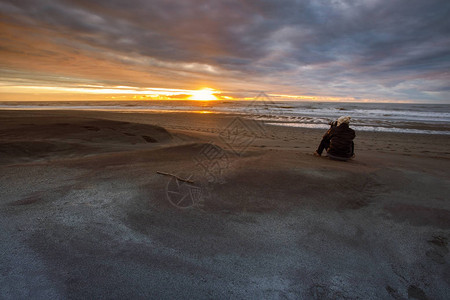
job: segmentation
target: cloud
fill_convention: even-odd
[[[443,0],[401,0],[397,1],[365,0],[306,1],[292,0],[237,1],[175,0],[156,1],[134,0],[79,0],[53,1],[13,0],[0,2],[0,11],[3,21],[1,32],[3,40],[0,50],[2,70],[13,70],[24,74],[38,72],[52,76],[62,74],[76,78],[134,86],[155,86],[179,88],[191,88],[195,85],[210,84],[219,89],[236,90],[246,89],[265,90],[269,92],[382,99],[449,101],[448,83],[450,79],[450,24],[448,17],[450,2]]]

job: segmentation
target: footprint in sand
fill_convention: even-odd
[[[414,285],[410,285],[408,288],[408,299],[412,299],[425,300],[429,299],[426,295],[424,291],[418,287]]]
[[[408,299],[412,299],[425,300],[429,299],[426,295],[424,291],[420,288],[414,285],[410,285],[407,291],[408,295]],[[385,288],[389,295],[394,299],[398,300],[405,299],[397,290],[388,285]]]
[[[403,298],[399,293],[398,291],[391,287],[392,286],[387,285],[385,288],[386,290],[392,298],[398,300],[403,299]]]
[[[147,142],[150,143],[156,143],[159,142],[155,139],[149,136],[142,135],[141,137]]]
[[[447,238],[444,237],[439,235],[435,235],[432,239],[427,242],[434,248],[431,249],[426,252],[426,256],[428,257],[435,262],[440,264],[444,264],[446,263],[445,258],[449,251],[447,245],[448,247],[448,242]]]

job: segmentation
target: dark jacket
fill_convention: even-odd
[[[352,150],[353,139],[355,138],[355,131],[348,126],[350,125],[344,123],[339,126],[332,127],[326,134],[330,141],[330,145],[327,152],[332,155],[342,157],[350,157],[353,155]]]

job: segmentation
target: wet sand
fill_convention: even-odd
[[[356,158],[346,163],[312,156],[322,134],[322,130],[270,126],[231,115],[180,113],[133,113],[70,111],[0,111],[0,298],[226,298],[349,299],[445,299],[450,295],[448,241],[450,237],[450,211],[449,194],[450,136],[357,132]],[[160,174],[156,171],[173,174],[191,183]]]

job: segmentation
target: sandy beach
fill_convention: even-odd
[[[0,299],[158,298],[271,299],[448,299],[450,292],[449,246],[450,232],[450,136],[389,133],[357,132],[355,160],[342,162],[312,156],[324,130],[265,125],[233,114],[195,113],[131,113],[80,111],[0,111]]]

